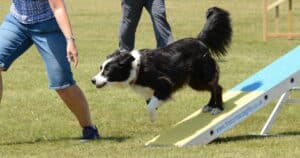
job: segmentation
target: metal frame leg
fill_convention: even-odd
[[[290,91],[288,91],[281,95],[281,96],[279,100],[273,110],[264,126],[262,130],[261,131],[260,135],[268,135],[269,130],[271,127],[277,115],[280,111],[280,110],[288,98],[290,93]]]

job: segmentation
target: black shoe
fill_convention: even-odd
[[[88,140],[95,140],[100,138],[100,135],[99,135],[97,127],[95,125],[93,126],[84,127],[82,131],[82,135],[83,135],[81,139]]]

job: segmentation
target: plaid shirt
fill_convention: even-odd
[[[54,16],[49,4],[48,0],[12,0],[12,4],[10,9],[10,13],[21,23],[26,24],[33,24],[41,22],[54,18]]]

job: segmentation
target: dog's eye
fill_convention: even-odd
[[[102,64],[100,67],[100,70],[102,70]]]

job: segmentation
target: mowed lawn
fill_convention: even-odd
[[[300,157],[300,116],[299,104],[289,104],[283,108],[270,132],[274,136],[266,137],[253,137],[251,133],[259,133],[275,103],[269,105],[223,135],[220,140],[204,146],[197,146],[185,148],[169,147],[143,147],[144,143],[186,116],[206,104],[210,95],[206,92],[196,92],[188,88],[183,89],[174,95],[172,99],[159,110],[159,120],[153,124],[149,121],[144,100],[128,88],[107,87],[100,90],[95,88],[90,82],[91,77],[97,73],[101,61],[118,47],[118,27],[121,14],[120,9],[120,1],[94,0],[67,0],[68,7],[79,51],[80,62],[78,68],[73,69],[75,79],[84,92],[89,102],[93,121],[98,127],[102,136],[102,140],[82,143],[77,139],[81,134],[81,130],[75,118],[58,97],[54,91],[48,90],[46,74],[42,60],[35,47],[33,47],[14,63],[7,73],[3,73],[4,87],[4,93],[0,108],[0,157],[89,157],[126,157],[130,158],[151,157],[226,157],[265,158],[284,157],[293,158]],[[232,44],[227,57],[218,60],[221,70],[221,77],[220,81],[226,91],[298,45],[300,40],[273,39],[266,42],[262,41],[262,0],[256,0],[248,1],[244,0],[166,0],[168,18],[175,38],[193,37],[197,35],[203,26],[205,11],[212,6],[219,6],[230,11],[234,33]],[[136,48],[153,48],[156,46],[151,22],[145,10],[136,34]],[[295,22],[295,30],[300,31],[300,2],[294,0]],[[0,4],[0,16],[1,22],[9,8],[10,1],[2,0]],[[285,30],[287,4],[283,4],[281,12],[282,16],[281,28]],[[270,15],[274,15],[273,11]]]

